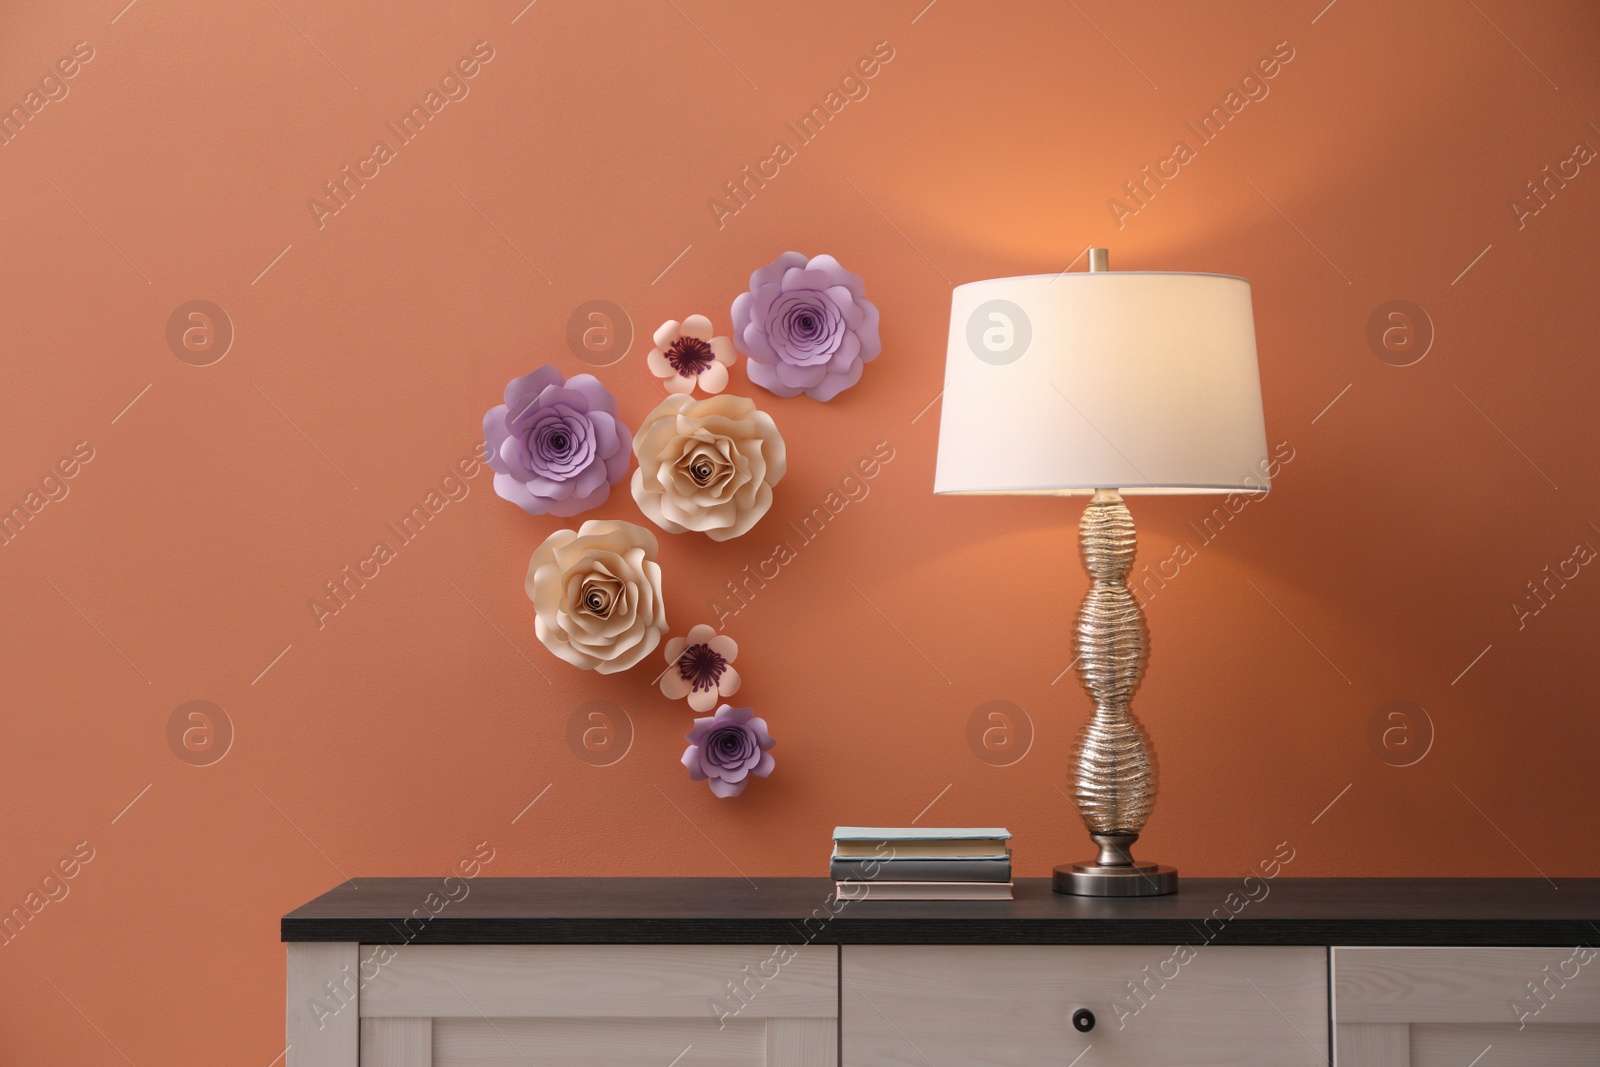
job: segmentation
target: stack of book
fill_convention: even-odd
[[[836,883],[836,897],[841,900],[1007,900],[1013,897],[1009,840],[1012,835],[1003,828],[836,827],[830,872]]]

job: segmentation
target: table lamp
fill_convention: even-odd
[[[1265,493],[1266,445],[1249,282],[1218,274],[1109,270],[1107,250],[1090,249],[1088,271],[984,280],[955,287],[953,293],[934,491],[940,494],[1088,495],[1077,537],[1090,584],[1075,623],[1076,670],[1094,705],[1074,748],[1074,801],[1099,852],[1094,860],[1054,868],[1055,891],[1088,896],[1152,896],[1176,892],[1177,872],[1167,865],[1137,863],[1131,851],[1155,804],[1158,777],[1149,741],[1129,706],[1147,667],[1148,635],[1140,603],[1127,584],[1136,551],[1135,527],[1122,495]]]

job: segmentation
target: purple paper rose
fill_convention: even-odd
[[[506,403],[488,410],[483,421],[488,463],[494,472],[495,493],[535,515],[573,516],[607,501],[611,485],[627,477],[631,450],[631,432],[619,419],[615,399],[593,375],[581,374],[566,381],[555,367],[548,365],[508,383],[504,395]]]
[[[693,781],[709,780],[711,791],[720,798],[737,796],[745,789],[749,775],[768,777],[776,764],[769,750],[775,745],[763,718],[753,717],[752,709],[721,704],[712,716],[695,719],[691,731],[686,735],[689,745],[681,758]]]
[[[878,308],[864,297],[862,278],[844,269],[831,255],[819,255],[809,260],[801,253],[790,251],[751,275],[749,291],[738,296],[731,307],[735,342],[747,356],[746,370],[752,382],[780,396],[791,397],[803,393],[818,401],[828,401],[860,379],[864,363],[873,360],[881,351]]]

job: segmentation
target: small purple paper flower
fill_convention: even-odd
[[[746,370],[752,382],[782,397],[804,394],[824,403],[860,380],[864,363],[873,360],[881,351],[878,308],[865,298],[862,278],[844,269],[830,254],[808,258],[791,250],[751,275],[749,291],[738,296],[732,306],[734,341],[747,356]]]
[[[695,719],[691,731],[686,735],[689,745],[681,759],[694,781],[709,780],[711,791],[719,798],[738,796],[745,789],[749,775],[768,777],[776,764],[769,750],[775,745],[764,719],[753,716],[752,709],[721,704],[712,716]]]
[[[483,419],[488,464],[494,471],[495,493],[534,515],[572,516],[599,506],[608,499],[611,485],[627,477],[631,447],[631,431],[619,420],[616,401],[595,376],[582,374],[565,381],[556,367],[548,365],[508,383],[504,395],[506,403],[488,410]]]

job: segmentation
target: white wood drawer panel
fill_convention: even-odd
[[[767,1026],[765,1067],[838,1067],[838,1024],[836,1019],[812,1019],[791,1018],[768,1020]]]
[[[1600,957],[1578,964],[1572,947],[1538,948],[1338,948],[1333,949],[1334,1018],[1337,1023],[1444,1023],[1523,1022],[1529,1027],[1600,1022]],[[1530,981],[1540,988],[1538,994],[1528,988]]]
[[[432,1067],[432,1020],[415,1018],[365,1018],[360,1020],[360,1067]]]
[[[1588,1026],[1546,1025],[1518,1030],[1515,1024],[1470,1025],[1466,1024],[1420,1024],[1411,1027],[1410,1067],[1546,1067],[1594,1067],[1600,1063],[1600,1023]]]
[[[362,946],[363,975],[374,975],[362,982],[358,1008],[363,1016],[462,1018],[684,1018],[717,1022],[717,1004],[741,1019],[778,1017],[833,1018],[837,1015],[837,950],[831,946],[808,946],[780,965],[773,962],[773,946],[498,945],[493,946],[413,945],[392,951],[393,957],[380,966],[380,946]]]
[[[1410,1067],[1410,1028],[1407,1024],[1342,1023],[1335,1026],[1335,1061],[1339,1067]]]
[[[766,1055],[766,1024],[761,1020],[731,1021],[720,1031],[714,1022],[682,1019],[454,1019],[440,1019],[434,1024],[433,1067],[519,1067],[530,1062],[540,1067],[620,1067],[626,1065],[661,1067],[760,1067]]]
[[[1328,1053],[1326,954],[1322,948],[1270,947],[1199,947],[1190,960],[1174,968],[1171,946],[845,946],[841,956],[843,1061],[850,1067],[1065,1067],[1083,1054],[1082,1067],[1323,1067]],[[1089,1008],[1098,1019],[1093,1031],[1079,1034],[1070,1021],[1078,1008]]]

